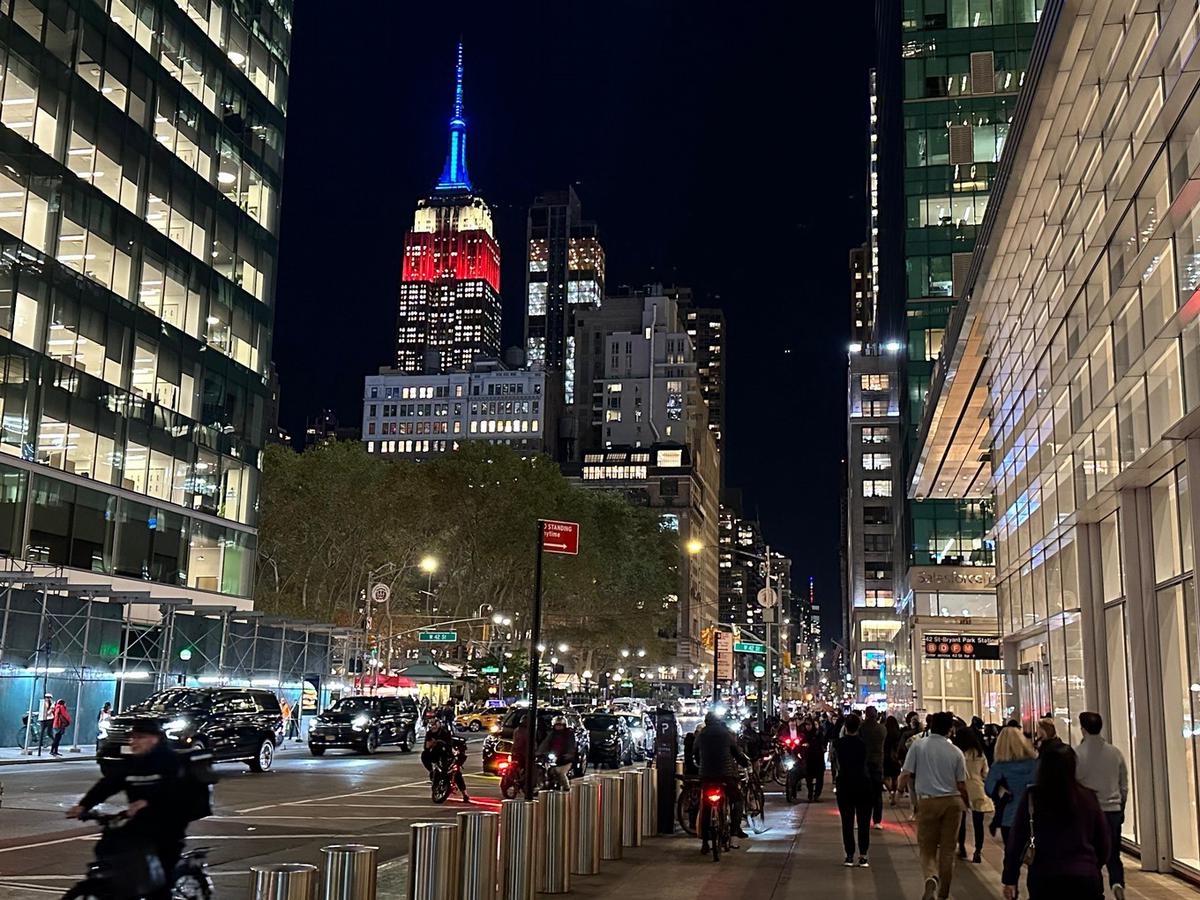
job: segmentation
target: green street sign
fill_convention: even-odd
[[[491,675],[498,674],[500,670],[498,666],[485,666],[480,668],[480,673],[486,675]]]
[[[752,671],[753,675],[756,679],[760,679],[764,677],[766,673],[765,665],[758,663],[753,666]]]
[[[761,643],[749,642],[736,642],[734,645],[734,652],[752,654],[765,654],[765,645]]]
[[[419,632],[418,638],[420,642],[453,642],[457,641],[457,631],[431,631],[429,632]]]

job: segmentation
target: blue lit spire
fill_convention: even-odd
[[[463,117],[463,47],[460,39],[457,55],[455,97],[453,115],[449,123],[449,150],[443,172],[435,189],[439,191],[471,190],[472,186],[467,172],[466,159],[466,123]]]

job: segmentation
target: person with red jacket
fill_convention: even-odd
[[[59,698],[52,709],[52,743],[50,752],[52,756],[61,756],[59,746],[66,729],[72,722],[64,699]]]

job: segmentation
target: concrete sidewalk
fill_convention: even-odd
[[[785,806],[780,794],[770,794],[767,806],[767,832],[739,842],[741,847],[715,863],[700,854],[698,839],[679,836],[649,838],[641,848],[627,849],[623,861],[603,863],[599,876],[572,878],[572,894],[582,898],[620,897],[624,900],[693,900],[697,897],[753,897],[757,900],[809,900],[815,896],[825,900],[878,898],[882,900],[919,900],[923,886],[914,830],[906,808],[885,808],[885,828],[871,831],[870,868],[844,868],[839,817],[832,796],[822,803]],[[951,892],[953,900],[995,900],[1002,896],[1000,883],[1001,847],[998,839],[988,839],[982,865],[959,860]],[[1176,878],[1137,871],[1137,859],[1127,858],[1127,897],[1131,900],[1170,900],[1200,897],[1200,893]]]

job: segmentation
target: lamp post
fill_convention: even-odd
[[[426,605],[426,614],[430,615],[431,600],[433,596],[432,587],[432,579],[439,566],[438,560],[434,557],[430,555],[426,555],[419,561],[419,568],[427,574]]]

